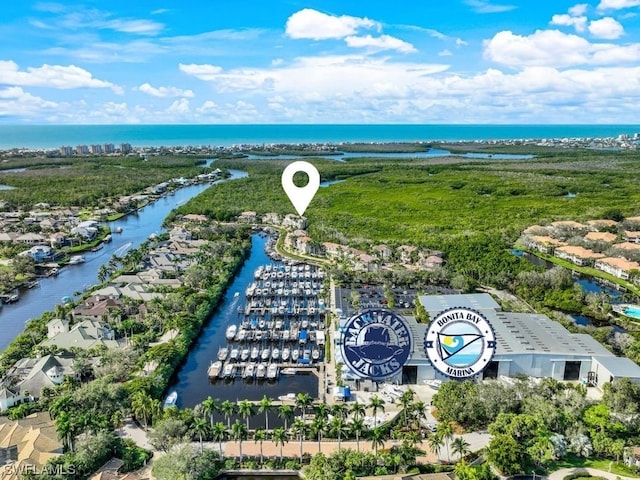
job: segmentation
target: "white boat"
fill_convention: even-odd
[[[235,376],[235,372],[236,368],[233,364],[229,363],[228,363],[224,365],[223,373],[223,377],[227,378],[231,378]]]
[[[243,362],[248,360],[250,355],[250,349],[248,348],[243,348],[240,355],[240,360]]]
[[[220,361],[216,361],[211,364],[208,370],[208,374],[209,378],[216,378],[220,375],[222,368],[222,362]]]
[[[237,361],[239,356],[239,350],[237,347],[233,347],[230,354],[230,360],[233,361]]]
[[[229,325],[226,330],[226,336],[227,340],[233,340],[237,332],[237,325],[235,324],[231,324],[233,325]]]
[[[235,292],[233,298],[238,298],[240,294],[239,292]]]
[[[175,390],[171,392],[170,393],[166,398],[163,405],[163,408],[169,408],[175,406],[176,406],[177,402],[178,396],[177,392]]]
[[[293,375],[297,374],[296,369],[289,367],[285,368],[280,372],[284,375]]]
[[[253,378],[255,374],[255,366],[253,363],[249,363],[245,368],[243,376],[245,378]]]
[[[266,364],[262,363],[259,363],[256,370],[256,378],[265,378],[266,374],[267,368]]]
[[[250,358],[253,360],[257,360],[257,359],[259,356],[259,351],[258,347],[254,346],[251,351]]]
[[[114,233],[122,233],[123,229],[122,227],[116,227],[114,231],[116,232]]]
[[[246,331],[244,328],[241,328],[237,334],[237,340],[241,342],[245,340],[247,332]]]
[[[226,360],[228,356],[229,350],[227,347],[221,347],[219,350],[218,354],[217,356],[218,360],[222,361]]]
[[[286,401],[295,402],[297,397],[296,394],[297,393],[287,393],[287,394],[279,396],[278,399],[284,402]]]
[[[284,341],[288,341],[290,338],[290,331],[288,330],[284,330],[283,333],[282,337]]]
[[[269,347],[266,348],[261,351],[261,357],[262,361],[267,361],[269,358],[271,354],[271,351]]]
[[[75,255],[70,257],[69,264],[79,264],[85,262],[85,258],[81,255]]]
[[[320,356],[320,352],[319,349],[314,348],[312,351],[311,358],[315,361],[317,361],[318,360]]]
[[[267,373],[267,378],[270,379],[276,379],[278,375],[278,368],[277,364],[273,363],[268,366]]]
[[[282,351],[282,360],[284,361],[288,361],[290,357],[290,349],[287,347],[285,347]]]
[[[271,355],[272,359],[275,360],[279,360],[280,356],[280,350],[276,347],[272,350]]]
[[[291,357],[292,361],[296,362],[298,360],[299,356],[299,350],[297,349],[293,349],[293,350],[291,353]]]

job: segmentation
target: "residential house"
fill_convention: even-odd
[[[22,401],[22,397],[19,391],[15,387],[7,386],[0,386],[0,412],[3,412],[14,406],[19,405]],[[0,443],[0,450],[2,448]]]
[[[48,218],[41,221],[40,220],[39,226],[42,231],[54,231],[58,230],[59,226],[59,222],[54,219]]]
[[[402,264],[410,264],[414,263],[413,257],[415,252],[417,252],[417,247],[406,245],[401,245],[396,250]]]
[[[323,245],[327,257],[334,258],[339,256],[346,251],[348,247],[338,244],[330,242],[324,242]]]
[[[640,243],[640,231],[626,231],[625,229],[624,233],[626,242],[636,243]]]
[[[84,318],[94,320],[102,320],[106,319],[115,312],[119,311],[124,314],[128,308],[120,299],[106,297],[92,296],[87,299],[84,303],[74,308],[72,312],[75,318]]]
[[[83,349],[87,349],[101,345],[110,349],[115,348],[120,348],[124,346],[124,342],[120,340],[115,340],[115,333],[108,325],[100,321],[92,320],[85,320],[75,325],[67,332],[62,332],[42,342],[40,345],[44,347],[55,346],[67,350],[73,347]]]
[[[208,221],[208,217],[206,215],[198,214],[187,214],[183,216],[183,220],[190,221],[199,223],[203,223]]]
[[[61,333],[69,333],[69,320],[66,319],[54,318],[47,323],[48,334],[48,338],[52,338]]]
[[[0,418],[0,456],[6,464],[0,467],[2,471],[2,480],[18,480],[23,472],[42,472],[46,462],[60,456],[63,452],[63,446],[58,439],[55,425],[48,412],[39,412],[18,420],[10,420],[6,418]]]
[[[241,213],[238,217],[237,221],[240,223],[247,223],[252,224],[257,222],[257,213],[253,211],[246,211]]]
[[[623,455],[623,459],[625,464],[630,467],[634,467],[639,468],[640,466],[640,446],[629,447],[625,448]]]
[[[46,261],[51,260],[54,254],[53,250],[50,246],[46,245],[37,245],[24,252],[22,252],[18,255],[29,256],[37,263]]]
[[[379,266],[377,262],[377,258],[364,252],[360,252],[355,258],[355,262],[354,269],[356,271],[373,272],[378,270]]]
[[[59,248],[64,246],[67,242],[67,235],[61,232],[57,232],[53,234],[49,237],[49,241],[52,248]]]
[[[528,227],[523,231],[524,236],[525,235],[530,235],[545,236],[549,235],[550,232],[548,227],[543,226],[539,225],[533,225]]]
[[[594,267],[622,279],[628,280],[630,277],[630,273],[634,270],[640,270],[640,264],[636,262],[627,260],[627,259],[620,257],[605,257],[607,258],[602,258],[596,261]]]
[[[636,252],[640,251],[640,243],[624,242],[612,245],[612,249],[620,251],[625,251]]]
[[[307,236],[302,236],[295,239],[295,247],[298,252],[305,254],[314,254],[313,239]]]
[[[567,260],[579,266],[593,265],[594,260],[603,258],[605,255],[593,251],[579,246],[564,245],[555,249],[554,255],[558,258]]]
[[[569,237],[579,235],[585,232],[588,228],[587,226],[578,222],[572,221],[557,221],[550,224],[551,228],[551,232],[553,236],[565,237]]]
[[[18,236],[14,240],[15,242],[27,245],[35,245],[42,244],[46,243],[46,238],[40,234],[34,233],[29,232]]]
[[[393,254],[393,250],[389,247],[387,245],[381,244],[382,245],[377,245],[372,248],[373,251],[375,255],[379,256],[383,261],[387,261],[391,258]]]
[[[21,234],[14,232],[1,232],[0,235],[0,242],[14,243],[15,239]]]
[[[281,221],[280,215],[277,213],[270,212],[272,213],[266,213],[262,218],[262,223],[266,224],[279,225],[280,225]]]
[[[175,226],[169,233],[169,238],[174,241],[188,241],[192,240],[192,236],[191,232],[186,229],[179,226]]]
[[[590,242],[596,242],[613,243],[616,239],[618,235],[611,233],[607,232],[593,231],[588,233],[584,238]]]
[[[286,214],[281,224],[286,227],[290,227],[296,229],[305,229],[307,225],[307,221],[306,217],[303,217],[292,214]]]
[[[421,257],[419,261],[419,266],[429,269],[436,269],[441,268],[444,264],[444,260],[440,257],[435,255],[431,255],[426,258]]]
[[[75,355],[67,353],[62,355],[49,355],[39,358],[26,358],[19,361],[10,369],[5,380],[14,386],[11,388],[18,393],[22,401],[34,401],[40,398],[45,388],[53,388],[63,383],[64,379],[68,377],[79,378],[74,369]]]
[[[606,228],[614,228],[618,226],[618,222],[613,220],[605,219],[597,219],[593,220],[586,221],[587,226],[593,231],[600,231]]]

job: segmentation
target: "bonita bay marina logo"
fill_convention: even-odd
[[[457,378],[467,378],[478,374],[489,364],[496,350],[496,341],[493,329],[486,317],[471,308],[457,307],[440,312],[433,320],[426,331],[424,342],[425,352],[435,369],[447,376]]]
[[[413,344],[410,330],[405,320],[392,312],[381,309],[365,311],[350,318],[343,327],[341,348],[344,364],[359,377],[379,381],[392,377],[400,373],[412,350]]]

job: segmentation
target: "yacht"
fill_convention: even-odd
[[[256,378],[262,379],[260,378],[265,378],[267,370],[267,367],[265,363],[259,363],[256,370]]]
[[[280,350],[276,347],[275,346],[271,353],[271,355],[272,359],[276,361],[279,360],[280,356]]]
[[[272,363],[268,365],[267,374],[267,379],[273,380],[277,378],[278,374],[278,368],[277,364],[273,363]]]
[[[297,397],[296,394],[297,393],[287,393],[287,394],[279,396],[278,399],[284,402],[284,401],[295,402]]]
[[[227,340],[233,340],[237,332],[237,325],[235,324],[231,324],[233,325],[229,325],[226,330],[226,336]]]
[[[77,264],[85,262],[85,258],[81,255],[73,255],[75,256],[71,256],[69,262],[70,265],[75,264]]]
[[[291,353],[291,357],[292,361],[296,362],[298,360],[299,356],[299,350],[296,348],[295,347]]]
[[[290,356],[290,349],[287,347],[285,347],[282,351],[282,360],[286,362],[287,361],[289,360]]]
[[[220,374],[222,370],[222,362],[220,361],[216,361],[211,364],[208,370],[208,374],[209,378],[217,378]]]
[[[245,368],[243,376],[245,378],[253,378],[255,374],[255,364],[251,363],[249,363]]]
[[[231,350],[230,355],[230,361],[237,361],[239,356],[239,350],[237,347],[233,347]]]
[[[243,363],[244,362],[248,360],[250,355],[250,349],[248,348],[244,348],[241,350],[240,359]]]
[[[269,347],[266,348],[261,351],[261,357],[262,361],[267,361],[269,358],[271,354],[271,351]]]
[[[231,378],[235,377],[235,373],[236,369],[235,365],[234,365],[230,363],[226,363],[223,369],[223,377],[226,378]]]
[[[226,347],[221,347],[218,352],[218,354],[217,356],[218,360],[222,361],[226,360],[229,352],[229,349]]]
[[[257,360],[259,356],[259,350],[257,346],[254,346],[251,350],[250,356],[251,360]]]
[[[166,398],[163,404],[163,408],[167,409],[168,408],[173,407],[177,405],[178,395],[176,391],[175,390],[171,392],[170,392],[168,396]]]
[[[288,367],[286,368],[285,368],[280,372],[284,375],[294,375],[297,373],[295,368]]]
[[[319,349],[315,348],[312,350],[311,357],[314,361],[315,361],[319,360],[320,354],[320,353]]]

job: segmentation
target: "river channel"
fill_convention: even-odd
[[[112,232],[121,227],[122,233],[113,233],[110,243],[105,243],[101,249],[95,252],[83,252],[84,263],[62,267],[57,276],[40,279],[36,288],[20,290],[18,303],[4,305],[0,313],[0,352],[23,330],[25,322],[55,308],[56,304],[62,303],[62,297],[71,296],[77,299],[77,294],[98,282],[97,275],[100,266],[107,263],[114,254],[121,256],[130,249],[135,249],[151,235],[162,231],[162,223],[171,211],[209,188],[213,184],[206,183],[188,186],[175,191],[173,195],[164,196],[157,201],[146,206],[137,212],[109,224]],[[231,170],[230,180],[247,176],[246,172]]]

